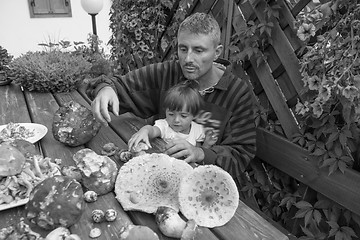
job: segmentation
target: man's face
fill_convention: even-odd
[[[184,76],[188,79],[195,80],[199,80],[206,79],[213,65],[213,61],[221,54],[220,46],[215,46],[214,42],[209,36],[202,34],[194,34],[187,31],[183,31],[178,34],[178,54],[180,63]]]

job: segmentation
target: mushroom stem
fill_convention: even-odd
[[[40,169],[38,157],[35,155],[33,158],[34,168],[36,172],[37,175],[42,179],[44,179],[44,177]]]
[[[160,206],[157,210],[155,214],[155,219],[158,226],[161,232],[168,237],[179,238],[181,237],[184,229],[185,229],[186,223],[180,216],[177,211],[172,208],[164,206]]]
[[[188,220],[184,229],[181,236],[181,240],[194,240],[196,236],[197,232],[197,227],[198,227],[196,223],[193,219],[189,220]]]

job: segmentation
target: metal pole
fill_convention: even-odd
[[[95,35],[97,35],[96,25],[96,21],[95,16],[98,14],[88,14],[91,15],[92,19],[92,23],[93,33]]]

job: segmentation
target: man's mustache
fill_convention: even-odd
[[[191,67],[196,68],[198,67],[192,64],[188,64],[190,63],[186,64],[185,63],[184,67]]]

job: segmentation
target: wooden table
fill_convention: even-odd
[[[61,158],[63,165],[74,165],[72,158],[74,153],[83,148],[90,148],[99,153],[105,144],[111,142],[115,143],[119,148],[128,148],[126,143],[130,136],[145,123],[141,120],[127,114],[114,118],[109,127],[102,127],[98,134],[88,143],[84,146],[71,148],[64,145],[54,139],[51,130],[52,126],[53,115],[57,109],[65,103],[74,100],[87,107],[90,107],[90,102],[84,93],[83,89],[69,93],[42,93],[22,91],[20,87],[12,84],[5,86],[0,86],[0,125],[12,122],[31,122],[45,125],[49,130],[45,137],[36,144],[39,150],[44,156],[53,158]],[[171,239],[161,234],[154,220],[154,215],[136,211],[124,211],[119,203],[115,198],[113,192],[99,197],[98,201],[86,204],[86,208],[79,222],[70,227],[71,232],[77,234],[83,239],[89,239],[89,233],[92,228],[98,227],[102,230],[102,234],[98,239],[118,239],[118,234],[121,230],[121,228],[129,224],[142,225],[146,225],[155,231],[160,237],[160,239]],[[240,239],[244,240],[261,239],[285,240],[289,238],[261,216],[241,201],[233,218],[224,226],[211,229],[201,227],[196,239],[203,240],[220,240],[218,239],[231,240]],[[0,229],[9,225],[16,224],[23,215],[24,206],[21,206],[0,212]],[[95,209],[99,209],[106,210],[112,208],[118,212],[118,219],[114,222],[94,223],[91,219],[91,212]],[[48,233],[39,229],[33,229],[44,236]],[[117,161],[118,166],[121,167],[122,163]],[[157,144],[161,145],[161,141],[157,140]]]

